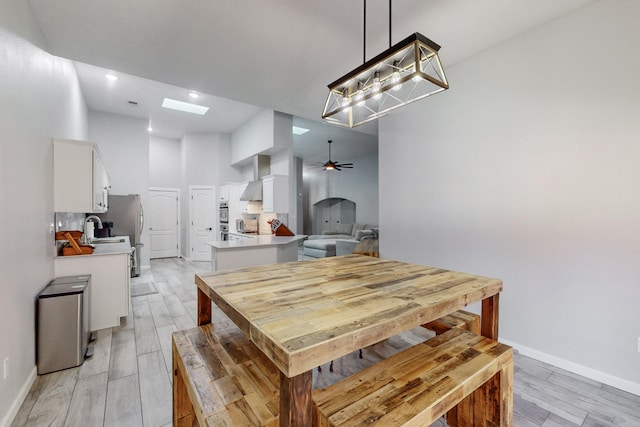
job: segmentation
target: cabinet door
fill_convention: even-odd
[[[99,156],[96,144],[84,141],[62,140],[54,140],[54,212],[75,212],[84,213],[95,212],[100,213],[107,211],[107,195],[110,187],[109,178]]]
[[[93,182],[93,212],[106,212],[108,208],[108,201],[109,179],[101,160],[96,151],[93,151],[93,174],[92,178]]]
[[[93,168],[92,153],[93,148],[92,144],[80,141],[62,140],[54,140],[54,212],[92,212],[94,204],[92,172]]]
[[[242,184],[238,184],[238,208],[240,213],[247,213],[248,201],[245,201],[239,200],[239,196],[242,195],[246,188],[248,184],[249,183],[240,183]]]
[[[284,175],[270,175],[262,178],[263,184],[263,211],[270,213],[289,213],[289,200],[288,177]]]
[[[263,211],[266,213],[271,213],[275,212],[274,193],[274,180],[273,176],[268,178],[263,178]]]
[[[219,201],[222,202],[228,202],[229,196],[229,186],[227,185],[223,185],[219,186]]]
[[[130,282],[129,253],[118,253],[117,254],[87,255],[60,257],[55,258],[55,276],[65,276],[91,274],[90,291],[90,330],[96,330],[113,327],[120,325],[120,317],[127,316],[129,312],[130,296]]]

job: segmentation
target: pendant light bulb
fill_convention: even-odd
[[[394,71],[391,76],[391,83],[394,85],[392,89],[396,91],[400,90],[402,87],[402,83],[400,83],[399,61],[394,61],[393,64]]]
[[[380,76],[379,78],[380,74],[377,70],[374,74],[372,89],[372,91],[374,94],[373,98],[377,100],[381,98],[382,94],[380,92],[381,87]]]
[[[358,89],[355,96],[356,104],[359,108],[365,105],[364,92],[364,86],[362,82],[358,80]]]
[[[344,110],[345,111],[349,111],[350,109],[349,105],[350,99],[348,92],[348,88],[346,88],[343,90],[342,101],[342,106]]]
[[[418,82],[423,79],[422,78],[418,73],[422,71],[422,68],[421,63],[419,63],[415,65],[414,70],[414,74],[412,78],[412,79],[414,82]]]

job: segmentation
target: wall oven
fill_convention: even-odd
[[[228,203],[226,202],[220,202],[219,209],[219,223],[224,224],[228,224],[229,218],[229,212]]]
[[[227,224],[220,224],[220,240],[223,241],[229,241],[228,226]]]

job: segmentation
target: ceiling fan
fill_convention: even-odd
[[[332,140],[328,140],[329,148],[329,160],[323,164],[322,163],[323,170],[335,170],[339,171],[343,168],[353,168],[353,163],[343,163],[335,162],[331,160],[331,146]]]

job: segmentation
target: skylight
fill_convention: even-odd
[[[309,130],[309,129],[293,126],[292,129],[292,133],[296,135],[302,135],[310,131]]]
[[[202,115],[206,114],[210,107],[207,107],[195,104],[179,101],[167,98],[164,98],[162,105],[162,107],[166,108],[194,114]]]

